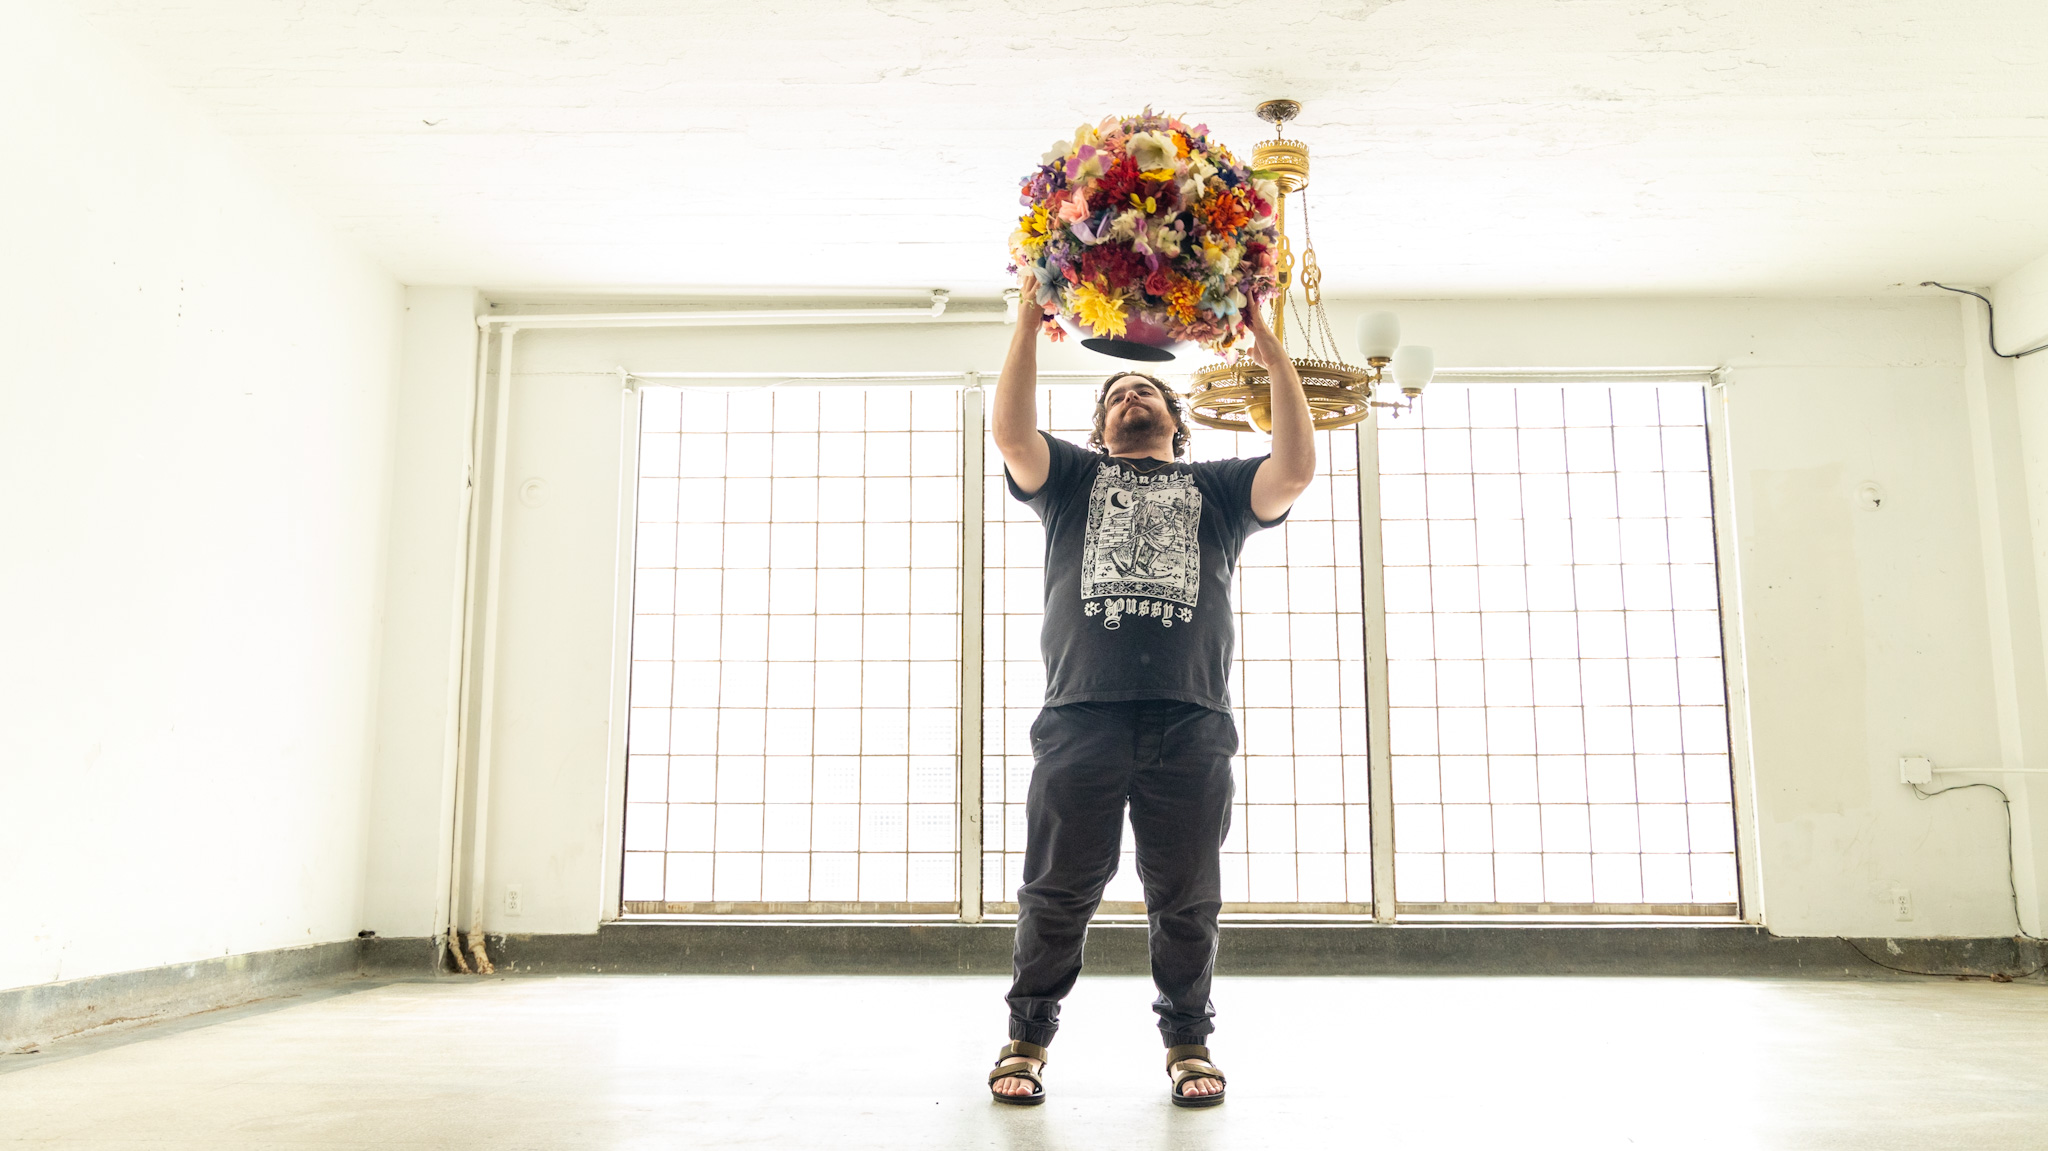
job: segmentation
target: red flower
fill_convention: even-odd
[[[1097,281],[1114,290],[1126,289],[1143,281],[1146,271],[1143,260],[1121,243],[1105,244],[1087,249],[1081,256],[1081,279],[1085,281]]]
[[[1095,183],[1090,200],[1095,203],[1109,203],[1122,204],[1138,186],[1139,172],[1133,159],[1125,157],[1099,177]]]
[[[1163,300],[1172,293],[1177,277],[1164,267],[1152,272],[1145,280],[1144,287],[1146,292]]]

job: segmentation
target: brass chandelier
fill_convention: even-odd
[[[1431,349],[1398,345],[1398,322],[1390,312],[1367,315],[1359,326],[1363,368],[1343,361],[1322,304],[1320,270],[1313,245],[1305,193],[1310,171],[1307,145],[1281,136],[1285,124],[1300,112],[1299,102],[1282,99],[1261,103],[1256,114],[1275,125],[1276,137],[1254,147],[1252,168],[1271,173],[1278,187],[1279,250],[1277,256],[1279,290],[1272,301],[1272,331],[1286,347],[1286,308],[1294,290],[1295,257],[1286,232],[1286,201],[1289,194],[1302,193],[1303,250],[1300,263],[1302,341],[1307,355],[1289,357],[1302,383],[1315,429],[1350,427],[1370,416],[1375,409],[1410,410],[1434,371]],[[1241,351],[1230,360],[1194,373],[1188,398],[1189,416],[1204,426],[1223,430],[1271,432],[1271,397],[1269,373]],[[1404,397],[1399,403],[1373,399],[1390,374]]]

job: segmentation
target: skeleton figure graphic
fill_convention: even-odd
[[[1169,601],[1193,608],[1198,600],[1201,571],[1198,533],[1203,499],[1190,474],[1183,472],[1140,475],[1120,467],[1104,463],[1099,468],[1091,493],[1082,567],[1082,598],[1133,595]]]
[[[1131,505],[1131,527],[1122,545],[1112,550],[1108,555],[1121,575],[1155,578],[1155,564],[1162,553],[1171,549],[1186,519],[1184,504],[1175,494],[1164,500],[1141,500],[1133,503],[1127,492],[1113,491],[1109,497],[1113,505],[1121,501]]]

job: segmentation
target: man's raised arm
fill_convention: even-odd
[[[1036,382],[1036,349],[1044,312],[1036,297],[1037,280],[1027,271],[1018,303],[1017,322],[999,379],[991,414],[991,434],[1017,486],[1027,494],[1035,494],[1048,480],[1051,452],[1037,430]]]
[[[1270,456],[1254,475],[1250,501],[1253,512],[1262,521],[1272,521],[1284,514],[1315,477],[1316,459],[1312,420],[1299,377],[1280,343],[1255,306],[1250,315],[1254,343],[1253,358],[1267,369],[1271,400],[1272,443]]]

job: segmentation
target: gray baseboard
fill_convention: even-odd
[[[1226,925],[1218,957],[1218,973],[1241,975],[1635,975],[1745,977],[1910,978],[1928,975],[2028,976],[2045,962],[2042,943],[2008,938],[1863,940],[1776,936],[1761,928],[1738,925],[1287,925]],[[1009,972],[1012,928],[1005,924],[731,924],[628,922],[605,925],[595,934],[491,936],[490,951],[499,971],[510,973],[1000,974]],[[1097,925],[1089,931],[1084,962],[1092,972],[1142,974],[1149,970],[1143,926]]]
[[[0,990],[0,1053],[29,1049],[51,1041],[120,1026],[164,1020],[271,997],[357,975],[361,969],[358,940],[350,940],[210,958],[206,960],[4,990]]]
[[[2039,978],[2048,950],[2041,941],[2006,938],[1861,940],[1775,936],[1762,929],[1736,925],[1273,925],[1226,925],[1219,950],[1218,973],[1233,975],[1572,975],[1898,979],[1932,975]],[[605,925],[594,934],[491,935],[488,949],[501,974],[1007,974],[1013,929],[1007,924],[725,923],[626,922]],[[446,973],[432,939],[370,938],[267,951],[0,991],[0,1053],[116,1027],[178,1018],[361,977],[420,978]],[[1143,926],[1103,924],[1089,931],[1084,962],[1094,973],[1143,974],[1149,970]]]

